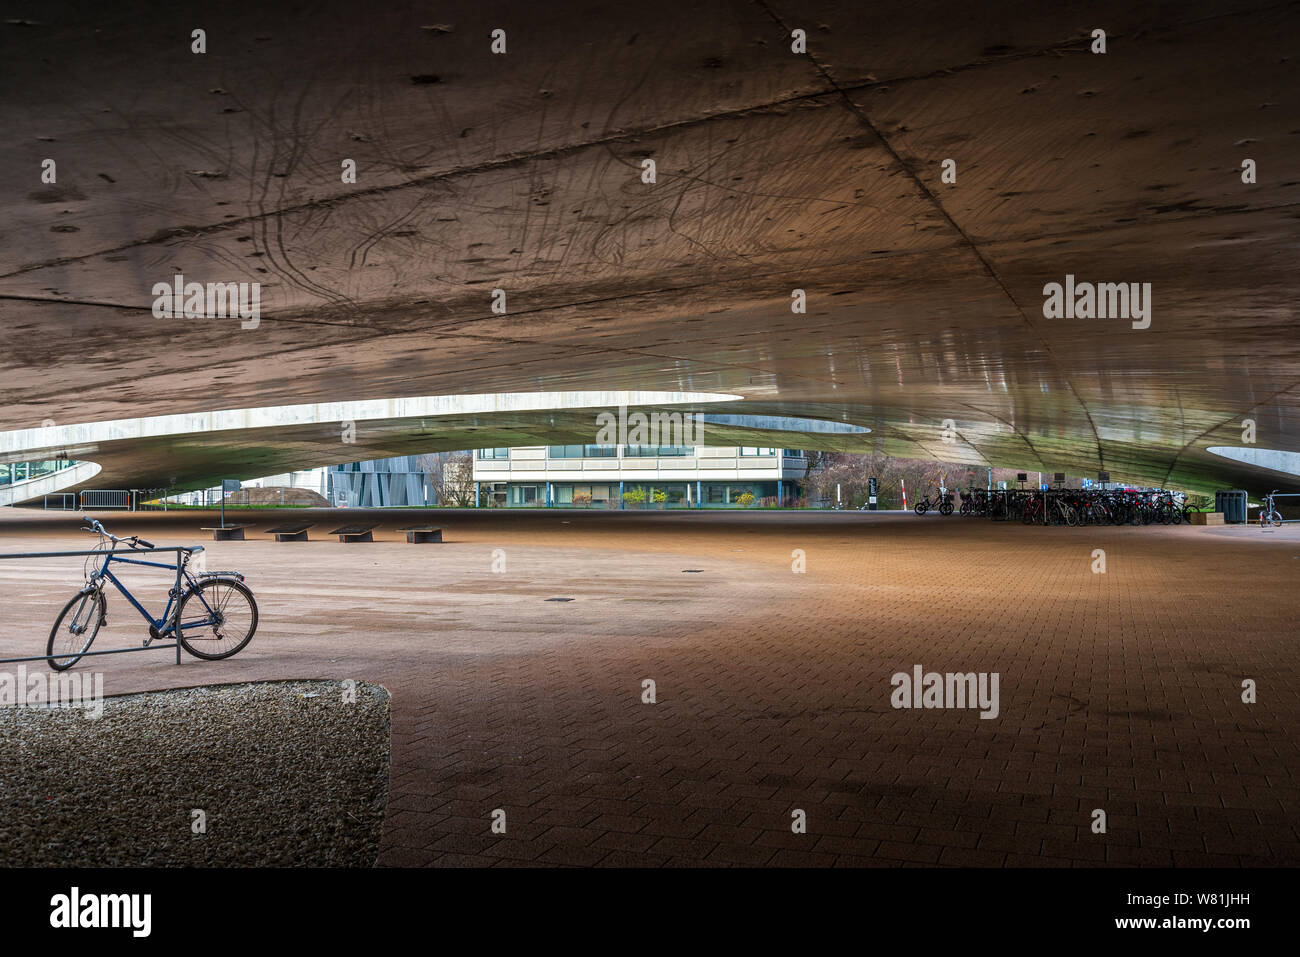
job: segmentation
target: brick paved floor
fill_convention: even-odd
[[[388,513],[373,545],[209,543],[209,568],[236,567],[248,573],[264,615],[254,644],[230,662],[172,664],[167,653],[101,659],[107,692],[279,677],[359,678],[383,683],[393,694],[391,791],[380,865],[761,865],[774,866],[1259,865],[1300,863],[1297,608],[1300,529],[1178,528],[1037,529],[950,518],[854,514],[495,512],[439,514],[448,531],[443,546],[406,546],[395,529],[410,519]],[[0,654],[42,653],[54,599],[74,589],[80,561],[0,562]],[[938,672],[998,672],[1001,714],[983,721],[974,710],[892,709],[890,676],[918,664]],[[0,519],[0,551],[82,546],[71,521],[10,512]],[[104,517],[110,528],[172,543],[198,541],[198,517],[172,514]],[[119,598],[107,635],[122,645],[137,638]],[[1243,678],[1257,682],[1258,704],[1241,702]],[[506,811],[507,834],[490,833],[492,810]],[[656,682],[657,704],[642,703],[642,680]],[[1108,815],[1106,834],[1089,830],[1097,807]],[[791,833],[794,809],[806,811],[807,833]],[[1105,549],[1107,573],[1093,574],[1093,549]],[[806,574],[791,572],[795,549],[806,554]]]

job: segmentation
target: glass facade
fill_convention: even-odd
[[[639,458],[646,458],[690,456],[696,453],[693,446],[624,446],[624,457]]]
[[[72,466],[76,464],[76,460],[68,460],[58,459],[4,464],[0,464],[0,485],[6,485],[42,477]]]
[[[564,445],[562,446],[548,446],[547,451],[548,458],[557,459],[607,458],[617,458],[617,446],[593,445]]]

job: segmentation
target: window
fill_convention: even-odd
[[[509,491],[511,505],[531,505],[536,503],[538,499],[538,488],[535,486],[525,486],[511,485]]]
[[[643,457],[648,458],[659,457],[689,456],[694,454],[694,446],[641,446],[625,446],[623,456],[636,458]]]
[[[777,450],[773,448],[740,447],[740,456],[774,456]]]
[[[498,448],[482,449],[478,450],[478,456],[480,460],[508,459],[510,450],[507,446],[507,448]]]
[[[617,458],[617,446],[589,445],[548,446],[548,457],[554,459],[603,458]]]

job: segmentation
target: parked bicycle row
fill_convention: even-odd
[[[1094,489],[992,490],[969,488],[960,492],[960,505],[956,506],[954,492],[945,491],[927,495],[913,507],[918,516],[934,510],[943,515],[959,514],[965,516],[1043,525],[1109,525],[1190,524],[1194,509],[1183,493],[1162,489],[1139,489],[1104,490]]]

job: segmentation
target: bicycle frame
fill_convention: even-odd
[[[113,550],[109,550],[97,573],[92,574],[90,585],[95,585],[100,580],[108,580],[116,588],[152,627],[158,638],[178,632],[183,629],[178,620],[170,620],[178,618],[180,599],[185,592],[178,593],[175,586],[170,588],[167,605],[161,617],[156,620],[108,567],[113,562],[165,569],[172,572],[177,570],[175,565],[122,557]],[[194,591],[198,583],[178,554],[177,560],[180,565],[180,572],[189,591]],[[209,614],[214,615],[214,611],[200,592],[195,592]],[[203,627],[207,622],[195,622],[191,627]]]

